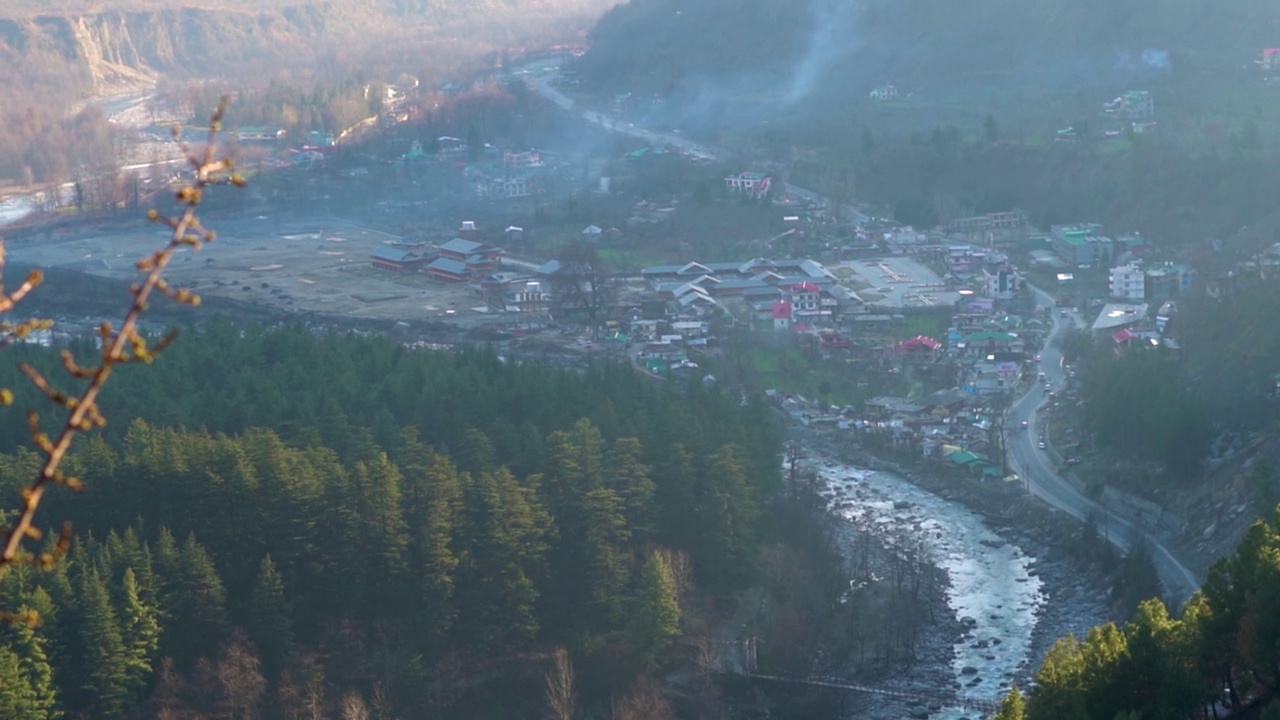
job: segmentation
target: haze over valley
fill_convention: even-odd
[[[10,0],[0,11],[0,312],[0,702],[0,718],[406,720],[410,718],[1019,720],[1280,717],[1280,438],[1275,421],[1280,395],[1280,218],[1272,198],[1280,179],[1280,5],[1244,0],[1227,8],[1200,0],[1049,1],[783,0]]]

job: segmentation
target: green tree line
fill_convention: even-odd
[[[1093,720],[1134,719],[1173,720],[1218,716],[1218,709],[1235,717],[1255,717],[1259,708],[1270,705],[1261,717],[1275,717],[1277,706],[1272,702],[1280,688],[1280,510],[1269,520],[1254,524],[1231,556],[1219,560],[1210,570],[1206,584],[1184,605],[1180,617],[1171,617],[1164,603],[1155,599],[1144,602],[1132,620],[1121,627],[1109,624],[1092,628],[1083,639],[1061,638],[1047,655],[1035,678],[1035,684],[1025,698],[1015,689],[1005,703],[999,720]]]
[[[80,446],[67,468],[90,481],[88,492],[48,500],[47,519],[71,518],[78,537],[69,559],[48,572],[16,568],[0,582],[0,605],[39,613],[41,624],[0,629],[0,716],[18,718],[164,716],[297,717],[309,704],[332,709],[344,691],[391,709],[428,708],[448,716],[474,676],[550,644],[569,646],[578,658],[584,700],[603,703],[670,661],[672,640],[682,632],[682,610],[730,593],[752,578],[772,531],[764,507],[779,488],[780,438],[767,407],[716,391],[649,381],[625,368],[604,365],[580,374],[502,360],[487,352],[428,353],[376,338],[313,333],[301,327],[243,329],[217,322],[187,335],[145,372],[123,367],[102,406],[112,418],[138,417]],[[0,462],[0,490],[11,493],[35,471],[36,454],[19,447]],[[18,354],[51,363],[48,350],[15,347]]]
[[[1125,461],[1156,464],[1170,477],[1183,481],[1199,479],[1213,430],[1212,418],[1201,395],[1190,388],[1173,354],[1159,349],[1134,347],[1118,354],[1107,338],[1101,344],[1083,343],[1086,353],[1078,362],[1085,426],[1095,436],[1098,447],[1111,457]]]

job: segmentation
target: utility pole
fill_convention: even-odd
[[[745,668],[748,675],[755,674],[758,668],[757,659],[757,638],[753,635],[743,638],[744,648]]]
[[[798,498],[797,468],[798,462],[804,458],[800,444],[795,442],[789,442],[786,447],[786,456],[788,464],[788,478],[793,499]]]

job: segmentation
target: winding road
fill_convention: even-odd
[[[545,98],[565,110],[576,114],[587,121],[599,125],[605,129],[634,137],[658,145],[675,148],[688,155],[699,159],[718,161],[727,157],[728,153],[720,149],[698,144],[679,134],[653,131],[618,119],[608,114],[589,109],[578,107],[574,100],[558,90],[553,83],[559,76],[558,69],[544,60],[529,65],[524,68],[532,77],[527,83]],[[804,188],[785,182],[785,194],[825,206],[830,206],[830,199]],[[863,223],[871,218],[850,206],[844,206],[846,222]]]
[[[1200,587],[1199,579],[1159,540],[1131,520],[1096,502],[1058,473],[1044,450],[1039,449],[1041,408],[1048,405],[1049,398],[1041,386],[1045,382],[1060,391],[1066,378],[1061,353],[1053,342],[1070,328],[1083,326],[1083,320],[1071,309],[1064,314],[1054,307],[1053,297],[1037,289],[1033,289],[1039,307],[1048,307],[1052,313],[1052,328],[1041,355],[1039,370],[1046,378],[1012,404],[1006,417],[1006,448],[1009,464],[1024,478],[1029,492],[1052,506],[1082,521],[1096,520],[1109,541],[1124,552],[1139,542],[1148,547],[1169,603],[1176,609]]]
[[[1082,521],[1096,520],[1102,523],[1105,536],[1113,545],[1126,552],[1138,542],[1148,547],[1170,606],[1179,607],[1201,586],[1195,574],[1176,558],[1160,540],[1122,516],[1096,502],[1059,474],[1045,452],[1038,448],[1039,409],[1048,403],[1047,394],[1037,382],[1032,389],[1012,404],[1006,418],[1006,450],[1009,464],[1024,478],[1029,492],[1050,505]],[[728,156],[726,152],[696,143],[678,134],[658,132],[623,122],[607,114],[577,106],[574,100],[553,87],[559,70],[545,60],[526,66],[530,86],[541,95],[558,106],[606,129],[676,149],[694,157],[710,160],[720,160]],[[1064,318],[1060,312],[1052,312],[1052,329],[1041,355],[1040,370],[1054,389],[1061,389],[1066,377],[1061,353],[1052,342],[1069,328],[1082,326],[1084,321],[1073,311],[1068,311]],[[785,187],[788,194],[823,205],[831,203],[828,198],[788,183]],[[1033,289],[1039,306],[1055,311],[1053,297],[1038,289]],[[861,223],[870,219],[851,207],[846,207],[846,221]]]

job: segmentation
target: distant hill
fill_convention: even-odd
[[[261,78],[265,69],[298,68],[325,52],[343,50],[348,54],[364,45],[412,48],[407,39],[421,40],[434,29],[448,27],[463,40],[469,35],[478,44],[493,38],[480,38],[474,29],[478,23],[579,15],[603,10],[608,0],[373,0],[358,3],[341,0],[94,0],[8,0],[0,5],[0,91],[10,90],[25,98],[34,90],[57,98],[131,88],[166,73],[207,76],[247,71]],[[519,41],[519,25],[500,34],[513,44]]]
[[[818,79],[824,92],[865,92],[886,82],[920,85],[968,83],[1003,84],[1055,92],[1067,87],[1143,80],[1171,67],[1191,70],[1238,71],[1264,47],[1280,46],[1280,4],[1267,0],[1076,0],[970,0],[633,0],[608,12],[591,33],[592,46],[579,67],[583,83],[597,90],[662,92],[710,81],[717,84],[747,80],[758,89],[771,80],[782,96]]]
[[[0,68],[0,84],[47,88],[57,94],[106,93],[153,81],[158,73],[201,66],[223,69],[245,56],[268,63],[305,50],[306,40],[325,32],[332,19],[323,7],[298,7],[249,12],[190,9],[130,12],[112,11],[88,15],[63,15],[47,14],[16,18],[0,18]]]

